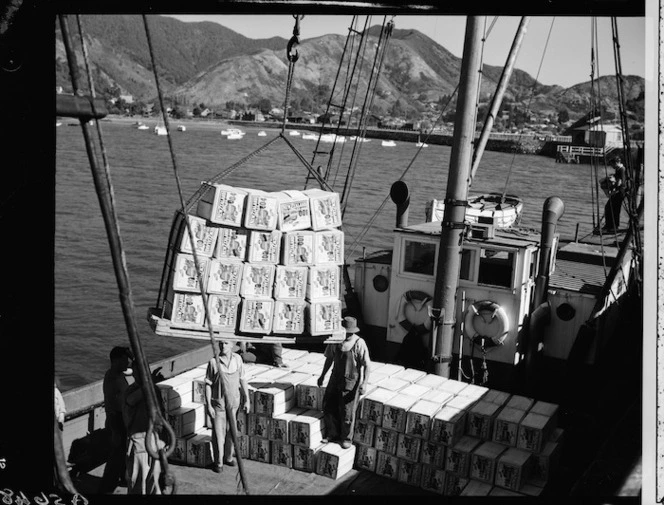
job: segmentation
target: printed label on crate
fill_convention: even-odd
[[[315,456],[321,446],[313,448],[297,446],[293,446],[293,468],[303,471],[314,472],[315,468]]]
[[[218,227],[219,230],[216,249],[215,250],[215,257],[221,259],[236,259],[242,261],[246,261],[247,251],[248,231],[236,228]]]
[[[531,457],[531,453],[523,450],[513,448],[509,448],[500,456],[496,466],[495,485],[516,491],[521,487],[530,467]]]
[[[374,437],[374,431],[375,425],[369,422],[360,420],[356,420],[355,425],[353,437],[353,441],[361,444],[370,445],[373,443]]]
[[[422,489],[434,492],[440,494],[444,493],[445,478],[446,476],[444,470],[427,465],[423,465],[422,470],[422,474],[421,485]]]
[[[195,249],[199,256],[211,257],[213,255],[218,233],[218,228],[214,227],[210,227],[206,225],[206,220],[197,216],[190,215],[186,216],[189,222],[196,246]],[[186,253],[193,253],[188,231],[184,226],[183,231],[180,250]]]
[[[337,331],[341,329],[341,312],[342,308],[340,300],[330,300],[326,301],[311,302],[308,309],[309,314],[308,321],[310,334],[314,336],[328,334]]]
[[[240,289],[240,294],[244,297],[272,297],[275,271],[275,266],[268,264],[256,264],[246,263],[243,268],[243,272],[242,281]]]
[[[180,253],[176,256],[174,273],[173,278],[173,289],[177,291],[183,291],[200,292],[197,272],[195,266],[195,261],[193,255]],[[209,259],[204,257],[198,257],[200,277],[205,287],[205,281],[207,277],[207,271]]]
[[[376,468],[376,461],[377,449],[368,445],[364,445],[360,444],[356,446],[356,467],[374,472],[375,472]]]
[[[466,414],[464,411],[450,407],[446,405],[435,415],[432,423],[431,440],[445,445],[452,445],[462,436],[464,429]]]
[[[284,192],[272,193],[277,199],[278,230],[287,231],[305,230],[311,227],[311,215],[309,197],[299,191],[282,191]]]
[[[245,298],[242,302],[241,318],[240,323],[240,330],[244,332],[257,333],[261,333],[266,334],[271,332],[272,325],[274,301],[271,299],[257,299]]]
[[[308,196],[310,203],[312,226],[313,230],[318,230],[332,228],[339,228],[342,224],[342,220],[339,197],[338,193],[326,191],[316,188],[303,191],[304,194]]]
[[[343,265],[344,261],[344,233],[339,230],[323,230],[314,233],[314,259],[313,263],[317,265]]]
[[[244,410],[238,409],[236,420],[236,425],[238,434],[247,435],[248,414]]]
[[[399,459],[395,456],[378,450],[377,456],[376,473],[379,475],[396,480],[398,476],[398,465]]]
[[[283,234],[282,255],[282,264],[286,266],[308,266],[314,264],[314,231],[298,231],[286,232]]]
[[[277,199],[269,193],[257,190],[251,190],[247,196],[245,213],[244,226],[249,229],[260,230],[275,230],[277,226]]]
[[[517,439],[517,447],[523,449],[539,453],[543,446],[545,440],[550,430],[551,423],[549,417],[531,412],[526,415],[520,423]]]
[[[252,436],[265,438],[266,439],[268,438],[269,430],[269,426],[270,418],[266,416],[253,413],[249,413],[247,417],[247,433]]]
[[[415,486],[419,486],[421,481],[421,464],[416,462],[405,460],[399,460],[398,479],[399,481],[409,485]]]
[[[275,299],[304,299],[306,295],[308,267],[290,267],[279,265],[276,268],[274,295]]]
[[[239,295],[243,269],[243,263],[235,260],[223,259],[212,259],[210,262],[207,287],[207,293],[227,295]]]
[[[397,441],[398,437],[398,432],[392,430],[376,427],[375,430],[375,435],[374,446],[376,449],[392,455],[396,454]]]
[[[491,442],[487,442],[475,450],[471,457],[470,477],[485,482],[494,483],[495,469],[497,464],[497,460],[500,455],[506,448],[500,444]]]
[[[418,462],[422,440],[416,437],[412,437],[399,433],[397,441],[397,451],[396,453],[397,457],[410,461]]]
[[[278,231],[265,232],[251,231],[249,236],[248,255],[248,261],[251,263],[261,263],[278,264],[281,258],[281,254],[282,232]]]
[[[280,440],[273,440],[271,443],[271,463],[278,466],[283,466],[289,468],[293,468],[293,446]]]
[[[495,419],[494,426],[493,440],[502,444],[510,446],[516,446],[517,437],[520,420],[527,414],[523,411],[505,406]]]
[[[249,459],[265,463],[270,463],[270,441],[266,439],[252,436],[249,436]]]
[[[272,329],[273,333],[296,334],[301,334],[305,331],[306,323],[306,311],[308,303],[302,300],[278,300],[275,301],[274,310],[274,315]]]
[[[171,317],[171,321],[178,324],[195,325],[193,326],[203,325],[204,319],[204,308],[202,296],[188,293],[174,293],[173,307]]]
[[[221,184],[211,184],[204,183],[205,191],[198,202],[197,211],[198,215],[207,219],[214,223],[219,224],[237,227],[241,227],[245,202],[247,194],[244,190]]]
[[[310,300],[314,301],[319,299],[332,298],[339,298],[340,294],[340,270],[338,266],[332,265],[327,266],[313,266],[309,267],[309,272],[308,276],[306,297]]]
[[[459,496],[468,483],[469,479],[447,472],[446,471],[445,478],[445,482],[443,494],[447,496]]]
[[[177,437],[175,440],[175,444],[173,452],[169,459],[173,461],[181,462],[186,464],[187,458],[187,440],[193,435],[190,435],[186,437]]]
[[[441,445],[426,441],[423,441],[420,456],[420,462],[424,464],[431,465],[438,468],[444,468],[445,464],[446,446]]]
[[[208,295],[209,313],[213,330],[224,331],[228,331],[233,332],[237,326],[237,322],[240,300],[240,296],[230,296],[214,294]]]
[[[245,459],[249,459],[249,435],[243,434],[238,434],[238,446],[236,446],[236,450],[239,454],[241,458]]]
[[[192,402],[196,403],[205,404],[205,380],[192,380]]]
[[[187,463],[194,466],[205,467],[213,463],[212,448],[212,438],[207,435],[196,435],[187,441]]]

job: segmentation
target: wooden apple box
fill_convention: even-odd
[[[213,454],[212,439],[211,433],[198,433],[187,440],[187,464],[198,467],[206,467],[210,465],[214,462]]]
[[[448,447],[446,461],[445,469],[448,474],[453,474],[462,477],[466,477],[469,475],[471,456],[473,452],[481,443],[481,441],[475,438],[468,436],[463,436],[457,443],[452,446]]]
[[[444,377],[433,374],[426,374],[414,381],[417,384],[427,387],[431,389],[439,389],[441,385],[449,379]]]
[[[419,370],[410,368],[406,368],[400,371],[399,371],[391,376],[412,383],[417,383],[418,380],[423,379],[427,375],[426,372]],[[429,387],[422,384],[419,386],[430,389]]]
[[[425,490],[443,495],[446,474],[442,468],[422,464],[422,474],[420,487]]]
[[[247,416],[247,434],[252,437],[256,438],[257,437],[263,438],[267,440],[269,435],[270,416],[262,415],[258,414],[254,412],[250,412]]]
[[[246,263],[243,268],[240,290],[240,295],[246,297],[269,298],[273,296],[274,281],[276,268],[275,265],[269,264]]]
[[[397,393],[393,391],[379,387],[377,387],[360,401],[360,409],[359,418],[366,421],[369,421],[379,426],[382,425],[382,420],[385,402],[394,397]]]
[[[352,469],[354,462],[356,449],[354,445],[347,449],[343,449],[338,443],[327,443],[317,452],[316,471],[317,474],[336,480],[347,473]]]
[[[308,268],[303,266],[291,266],[277,265],[276,268],[274,292],[274,298],[284,300],[304,300],[306,295]]]
[[[385,402],[383,412],[383,417],[382,426],[385,428],[394,430],[403,433],[405,429],[407,411],[417,402],[417,398],[399,393]]]
[[[301,408],[317,410],[322,410],[322,403],[323,395],[321,391],[322,388],[318,386],[318,376],[314,375],[310,378],[296,385],[296,397],[297,395],[296,405]],[[323,368],[317,365],[319,369],[319,374],[322,369]],[[326,381],[329,381],[329,373],[326,377]]]
[[[531,474],[527,482],[540,487],[544,487],[551,477],[556,471],[558,467],[561,452],[559,443],[547,442],[544,447],[541,453],[537,454],[533,454],[532,463]]]
[[[441,404],[421,399],[410,407],[406,417],[405,434],[428,440],[430,435],[432,421],[435,414],[441,408]]]
[[[433,466],[441,469],[445,467],[446,447],[442,445],[433,443],[428,441],[422,441],[422,443],[419,461],[423,464]]]
[[[451,379],[449,379],[438,386],[437,389],[444,391],[449,392],[457,396],[464,388],[468,386],[468,384],[464,382]]]
[[[288,444],[290,439],[289,432],[289,424],[296,416],[303,413],[305,409],[295,408],[283,414],[274,415],[269,422],[268,439],[275,441],[279,441]]]
[[[492,484],[476,480],[470,479],[468,483],[461,492],[458,496],[488,496],[493,486]]]
[[[378,426],[374,427],[374,447],[378,450],[392,455],[396,455],[398,437],[399,433],[395,431]]]
[[[248,263],[257,263],[278,264],[281,259],[282,232],[278,231],[268,231],[264,232],[258,231],[249,231],[248,237],[247,256]]]
[[[306,294],[306,298],[311,301],[334,299],[340,298],[341,288],[341,274],[340,267],[333,265],[313,265],[308,268]]]
[[[340,206],[339,193],[326,191],[318,188],[313,188],[307,190],[301,191],[309,198],[312,224],[311,222],[312,230],[320,230],[340,227],[342,224],[342,218]]]
[[[293,445],[293,468],[302,471],[312,473],[316,470],[316,455],[324,445],[321,444],[313,448]]]
[[[489,388],[473,384],[465,385],[467,386],[457,393],[458,396],[462,396],[479,401],[484,399],[483,397],[489,392]]]
[[[290,348],[284,348],[282,355],[283,359],[293,360],[293,361],[302,359],[307,357],[312,354],[321,354],[319,353],[310,353],[306,350]]]
[[[278,383],[273,383],[270,385],[256,390],[254,394],[254,413],[269,416],[283,414],[295,407],[295,403],[294,386],[288,384]]]
[[[355,465],[358,468],[370,471],[374,473],[376,469],[377,457],[377,449],[369,445],[360,444],[356,444],[356,448]]]
[[[376,370],[386,374],[391,377],[406,369],[400,365],[385,363],[381,364],[376,364]]]
[[[323,414],[321,411],[311,410],[307,410],[290,421],[289,426],[290,430],[290,443],[297,446],[312,448],[319,446],[322,440]]]
[[[317,336],[329,334],[338,331],[342,329],[341,323],[342,319],[342,305],[340,299],[331,299],[324,301],[311,301],[307,311],[307,325],[309,333],[313,336]]]
[[[397,439],[397,448],[396,457],[413,462],[418,462],[421,448],[423,442],[421,438],[413,437],[400,433]]]
[[[384,477],[396,480],[398,477],[398,469],[399,459],[394,455],[384,452],[380,450],[377,450],[376,473]]]
[[[494,421],[501,408],[499,405],[493,403],[480,400],[468,411],[466,429],[466,434],[480,439],[486,441],[492,439]]]
[[[493,442],[485,442],[477,447],[471,455],[470,474],[471,479],[475,479],[493,485],[498,457],[506,450],[506,446]]]
[[[204,191],[197,205],[197,214],[213,223],[241,228],[244,213],[244,209],[247,192],[244,190],[221,184],[216,184],[202,183]]]
[[[529,477],[532,459],[532,453],[516,448],[509,448],[499,457],[496,469],[496,473],[494,482],[496,486],[502,487],[514,491],[519,491]]]
[[[248,434],[248,414],[244,410],[238,409],[236,417],[236,425],[238,434],[242,434],[244,435]]]
[[[205,404],[205,386],[206,384],[204,379],[197,379],[192,381],[192,394],[191,401],[192,403]]]
[[[214,255],[217,259],[232,259],[243,262],[247,260],[248,238],[248,231],[244,229],[225,227],[219,227],[218,237]]]
[[[271,463],[274,465],[281,466],[289,468],[293,468],[293,447],[292,445],[279,440],[272,440],[270,443]]]
[[[197,216],[189,215],[187,217],[190,225],[196,246],[195,249],[198,256],[211,257],[214,253],[218,235],[218,227],[208,226],[206,220]],[[185,253],[192,254],[193,250],[187,229],[183,226],[180,247],[180,251]]]
[[[551,429],[557,427],[558,423],[558,412],[559,408],[557,404],[550,403],[542,401],[537,401],[531,408],[529,412],[530,413],[538,414],[550,417],[551,419]]]
[[[398,475],[397,480],[405,484],[420,487],[421,482],[422,465],[419,463],[403,459],[398,462]]]
[[[390,377],[386,374],[380,372],[376,372],[372,369],[370,373],[369,377],[367,381],[367,384],[374,385],[378,385],[379,382],[385,379],[389,378]]]
[[[294,191],[286,191],[271,193],[277,200],[277,228],[285,232],[310,229],[312,224],[309,197],[301,191],[292,190]]]
[[[236,454],[240,454],[238,455],[245,460],[249,460],[249,443],[250,437],[246,434],[238,434],[238,444],[235,448]]]
[[[474,398],[467,397],[460,395],[456,395],[445,404],[448,406],[453,407],[461,410],[468,411],[478,402]]]
[[[323,230],[314,232],[313,249],[313,264],[318,265],[336,265],[340,266],[344,264],[344,233],[339,230]]]
[[[517,436],[517,448],[539,453],[549,437],[553,427],[552,419],[545,415],[534,413],[531,410],[522,420],[519,426],[519,430]]]
[[[291,362],[291,369],[297,372],[306,374],[310,376],[316,376],[316,380],[319,377],[323,367],[323,363],[297,362],[296,366]]]
[[[255,378],[261,382],[279,382],[283,378],[284,378],[292,373],[290,370],[277,367],[269,367],[268,369]]]
[[[509,446],[515,447],[520,423],[526,415],[526,412],[518,409],[508,407],[504,407],[498,414],[495,419],[494,424],[493,441]]]
[[[174,266],[173,270],[172,285],[173,290],[183,292],[199,293],[200,289],[198,280],[198,276],[196,272],[194,256],[190,254],[178,253],[175,258]],[[208,265],[211,258],[199,257],[199,268],[200,276],[203,281],[203,285],[205,288],[208,275]]]
[[[258,437],[249,435],[249,459],[265,463],[270,463],[271,459],[270,446],[271,442],[265,438]]]
[[[208,302],[209,314],[213,330],[225,332],[234,333],[237,327],[241,301],[240,296],[230,295],[208,294]]]
[[[161,402],[167,412],[173,410],[191,402],[192,386],[192,380],[186,377],[179,376],[175,376],[155,384],[161,395]]]
[[[415,397],[421,399],[423,395],[427,393],[430,389],[425,386],[419,385],[414,383],[410,383],[402,389],[399,390],[399,393]],[[398,377],[395,378],[398,379]]]
[[[535,402],[532,398],[527,397],[519,395],[513,395],[506,404],[506,407],[514,408],[526,412],[528,412]]]
[[[303,300],[288,299],[286,300],[276,299],[274,306],[274,312],[272,326],[272,333],[276,334],[295,335],[300,335],[304,333],[306,328],[306,316],[309,303]]]
[[[410,385],[410,383],[404,380],[400,379],[390,376],[387,377],[374,385],[380,388],[389,390],[393,392],[399,392],[406,387]]]
[[[168,421],[174,431],[176,437],[181,437],[195,432],[203,428],[205,423],[205,410],[204,405],[189,403],[168,412]]]
[[[359,419],[357,419],[355,423],[353,436],[352,440],[357,443],[367,445],[372,445],[374,438],[375,424],[370,422]]]
[[[191,438],[195,436],[195,434],[191,434],[181,437],[176,437],[173,451],[171,455],[168,459],[169,461],[183,463],[187,463],[187,441]]]
[[[509,400],[511,396],[509,393],[497,390],[490,389],[482,399],[489,402],[495,403],[502,406],[506,404]]]
[[[241,314],[239,328],[241,332],[261,334],[269,334],[272,329],[272,325],[274,304],[274,300],[270,298],[243,298],[241,305]]]
[[[463,435],[465,427],[466,415],[465,411],[450,406],[446,403],[434,416],[431,429],[430,440],[435,443],[439,443],[448,446],[454,445]]]
[[[421,400],[429,401],[435,403],[441,407],[449,401],[454,398],[454,395],[448,392],[442,391],[436,389],[432,389],[422,395]]]
[[[446,471],[445,474],[445,479],[443,495],[447,496],[459,496],[463,490],[467,485],[469,483],[469,479]]]
[[[301,358],[307,363],[312,364],[318,364],[322,367],[326,359],[323,353],[310,352]]]
[[[267,231],[276,230],[278,218],[278,204],[277,199],[273,194],[255,189],[250,189],[246,198],[244,219],[243,223],[245,228],[252,230],[263,230]]]
[[[207,293],[225,295],[239,295],[243,274],[244,264],[236,260],[224,259],[217,259],[213,258],[210,261],[208,277],[208,281],[206,289]]]
[[[285,266],[302,266],[307,267],[314,264],[315,238],[314,232],[309,230],[284,232],[282,237],[281,258],[281,264]]]

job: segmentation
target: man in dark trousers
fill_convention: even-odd
[[[602,231],[614,233],[619,229],[620,223],[620,215],[623,201],[625,197],[626,183],[626,173],[624,165],[620,159],[616,158],[612,163],[614,170],[614,174],[609,177],[608,186],[609,198],[605,205],[605,223]]]
[[[127,389],[134,381],[130,367],[134,356],[128,347],[115,346],[110,352],[111,365],[105,374],[103,382],[104,403],[106,414],[106,422],[105,427],[110,431],[110,446],[108,458],[105,466],[100,486],[99,493],[113,493],[122,478],[124,481],[126,465],[125,454],[127,447],[127,434],[122,414],[122,408],[125,394]]]
[[[322,387],[326,373],[332,367],[330,379],[326,389],[323,401],[323,408],[324,442],[331,441],[339,442],[342,447],[346,449],[351,447],[351,428],[355,415],[356,397],[364,393],[369,375],[370,369],[370,358],[366,342],[358,334],[357,320],[353,317],[345,317],[342,324],[346,332],[345,340],[339,344],[327,344],[324,354],[326,358],[321,375],[318,381],[318,386]]]

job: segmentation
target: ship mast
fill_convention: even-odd
[[[463,51],[459,93],[457,104],[443,219],[441,225],[441,235],[432,313],[434,324],[432,334],[432,342],[434,374],[449,378],[454,334],[456,297],[463,239],[465,227],[464,223],[471,169],[472,152],[475,129],[475,106],[477,102],[480,71],[480,49],[482,30],[479,17],[468,17]]]

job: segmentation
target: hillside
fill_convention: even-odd
[[[275,107],[283,104],[288,66],[285,55],[287,42],[286,38],[250,39],[213,22],[185,23],[169,17],[151,16],[149,20],[157,64],[164,93],[181,104],[189,106],[201,103],[222,107],[228,102],[250,105],[266,99]],[[371,112],[378,116],[397,112],[414,118],[453,93],[459,79],[461,60],[418,30],[393,29]],[[156,91],[142,17],[134,15],[87,16],[82,17],[91,59],[95,68],[95,81],[100,92],[108,95],[128,94],[140,101],[155,101]],[[339,34],[301,40],[293,84],[293,104],[322,113],[339,66],[346,38]],[[505,107],[517,108],[555,118],[564,109],[572,120],[588,112],[591,101],[591,87],[589,81],[567,88],[539,84],[527,73],[515,68],[504,101]],[[643,121],[644,78],[626,75],[624,82],[628,109],[636,121]],[[610,117],[617,113],[615,77],[605,76],[599,80],[600,88],[597,98]],[[500,67],[484,65],[480,100],[488,104],[502,72]],[[56,23],[56,84],[69,89],[64,49]],[[365,76],[373,61],[373,51],[368,51],[363,62],[357,65]],[[378,25],[369,30],[369,47],[373,48],[380,30]],[[361,107],[366,78],[360,84],[354,104]],[[342,72],[339,90],[344,84]]]

